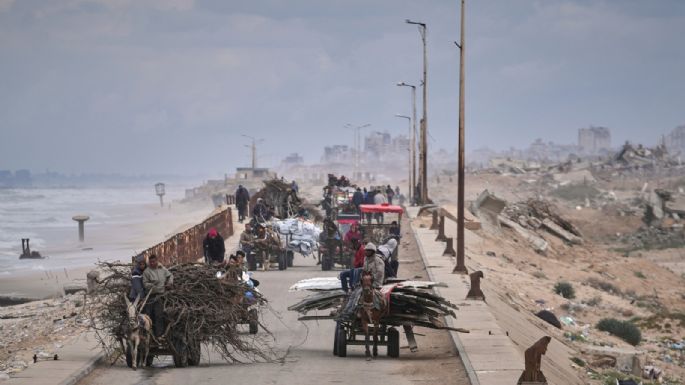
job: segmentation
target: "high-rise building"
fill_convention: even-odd
[[[673,129],[664,139],[665,145],[669,152],[674,153],[679,151],[681,152],[685,152],[685,125],[681,125]]]
[[[582,128],[578,130],[578,146],[582,154],[589,155],[597,155],[603,152],[611,149],[611,134],[609,128],[605,127],[597,127],[591,126],[588,128]]]

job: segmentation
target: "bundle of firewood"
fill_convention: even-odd
[[[382,319],[384,324],[397,326],[409,323],[419,326],[438,329],[447,329],[458,330],[449,327],[443,322],[443,318],[447,316],[455,317],[454,309],[458,309],[455,305],[444,298],[434,293],[431,289],[436,286],[444,286],[444,284],[433,282],[411,281],[401,281],[391,284],[393,286],[389,296],[390,300],[389,311]],[[302,314],[299,320],[309,320],[326,318],[337,319],[349,296],[340,289],[331,289],[331,285],[324,278],[307,285],[301,285],[303,289],[317,292],[292,305],[288,309]],[[309,316],[305,314],[311,311],[323,311],[328,309],[330,314]],[[292,286],[291,290],[301,290],[298,285],[306,280]]]
[[[203,264],[181,264],[170,267],[169,271],[173,274],[173,284],[158,300],[162,301],[166,318],[164,335],[154,341],[168,341],[179,336],[183,336],[213,348],[228,362],[260,361],[269,359],[271,352],[267,339],[271,336],[260,321],[261,329],[267,332],[257,336],[245,333],[238,325],[245,322],[248,317],[248,305],[266,305],[266,300],[260,293],[241,281],[234,278],[238,272],[225,272],[221,278],[217,277],[218,268]],[[127,337],[129,325],[125,295],[129,295],[130,290],[131,264],[99,263],[101,272],[97,290],[88,295],[87,307],[91,320],[91,324],[104,348],[111,353],[121,350],[121,341]],[[143,305],[144,297],[138,305]]]

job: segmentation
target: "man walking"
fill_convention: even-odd
[[[247,207],[250,198],[249,193],[246,188],[241,185],[239,185],[237,190],[235,194],[236,200],[236,206],[238,210],[239,218],[239,222],[241,223],[245,220],[247,212]]]

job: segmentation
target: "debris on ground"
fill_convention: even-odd
[[[53,356],[56,350],[61,347],[66,339],[79,334],[87,329],[90,321],[83,312],[84,294],[68,294],[60,298],[36,301],[10,306],[0,307],[0,363],[0,374],[12,375],[25,369],[32,360],[33,355],[41,355]]]

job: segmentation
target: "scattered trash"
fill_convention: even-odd
[[[575,326],[576,324],[575,320],[572,317],[568,316],[562,316],[564,317],[560,317],[560,322],[567,326]]]

